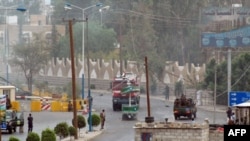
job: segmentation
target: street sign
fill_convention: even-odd
[[[240,91],[231,91],[229,94],[229,106],[233,106],[238,104],[243,103],[249,100],[250,100],[250,92]]]

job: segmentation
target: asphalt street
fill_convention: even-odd
[[[91,140],[96,141],[108,141],[112,140],[119,141],[134,141],[134,131],[133,127],[135,123],[141,121],[145,121],[145,117],[149,116],[148,115],[147,110],[147,102],[145,96],[146,95],[142,96],[141,101],[140,108],[136,120],[122,120],[122,115],[121,111],[113,111],[112,106],[112,100],[111,93],[96,92],[92,92],[93,100],[93,109],[95,109],[95,113],[99,114],[102,109],[105,109],[106,113],[106,118],[105,127],[103,133]],[[34,128],[33,132],[35,132],[41,135],[41,133],[44,129],[49,128],[53,130],[56,125],[60,122],[67,122],[69,126],[73,124],[71,121],[73,117],[73,112],[56,112],[44,111],[42,112],[32,112],[34,119]],[[153,116],[156,121],[164,121],[166,117],[171,121],[175,121],[173,115],[172,111],[173,107],[173,103],[170,101],[166,101],[161,97],[150,97],[150,106],[151,116]],[[213,110],[203,110],[207,107],[202,107],[198,109],[196,122],[203,122],[205,118],[209,119],[211,123],[225,124],[225,114],[223,111],[213,112]],[[14,136],[18,138],[22,141],[25,141],[27,136],[27,120],[25,119],[24,133],[2,134],[2,141],[8,141],[10,136]],[[192,122],[186,118],[176,121],[178,122]],[[25,118],[26,119],[30,112],[26,111],[24,114]],[[99,127],[94,127],[94,130],[99,130]],[[88,115],[83,115],[87,118]]]

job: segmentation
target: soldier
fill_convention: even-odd
[[[101,122],[101,129],[105,128],[104,127],[105,119],[105,111],[104,108],[100,114]]]
[[[28,132],[32,132],[33,128],[33,118],[30,112],[28,119],[27,117],[28,123]]]

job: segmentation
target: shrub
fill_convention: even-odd
[[[65,122],[60,122],[62,123],[58,123],[54,129],[55,134],[59,136],[61,138],[59,139],[67,137],[69,134],[68,128],[68,124]]]
[[[53,130],[52,130],[48,128],[44,130],[43,129],[42,134],[41,141],[56,141],[56,136]]]
[[[80,129],[86,127],[86,122],[85,117],[81,115],[77,115],[77,119],[78,123],[77,124],[79,125],[77,125],[80,131]],[[72,124],[74,127],[74,119],[72,119]]]
[[[72,126],[71,126],[67,129],[69,130],[69,134],[70,136],[74,136],[76,133],[76,128]]]
[[[38,134],[33,132],[30,132],[27,136],[26,141],[40,141],[40,138]]]
[[[92,126],[98,126],[99,125],[101,120],[99,115],[96,114],[92,114]],[[88,117],[88,125],[89,123],[90,125],[89,121],[90,122]]]
[[[13,136],[11,136],[8,141],[21,141],[19,139]]]

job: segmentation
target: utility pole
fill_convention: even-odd
[[[76,90],[75,86],[76,86],[75,82],[76,84],[75,79],[75,66],[74,57],[75,59],[74,55],[74,51],[73,36],[72,24],[72,20],[67,21],[69,22],[69,26],[70,40],[70,45],[71,61],[72,77],[72,90],[73,94],[72,92],[73,96],[73,112],[74,126],[76,130],[75,134],[74,138],[75,136],[75,139],[78,139],[78,134],[77,136],[78,132],[77,130],[78,126],[77,125],[78,121],[77,116],[76,101]]]
[[[122,64],[123,60],[122,62],[122,51],[121,38],[121,17],[123,16],[120,16],[119,27],[119,52],[120,66],[120,76],[122,76],[123,71]]]
[[[147,100],[147,109],[148,115],[149,116],[145,117],[145,121],[146,123],[150,123],[154,122],[154,117],[151,116],[150,105],[149,91],[149,87],[148,74],[148,68],[147,57],[145,57],[145,62],[146,76],[146,86]]]
[[[72,26],[74,19],[72,20],[68,20],[69,27],[70,39],[70,49],[71,59],[71,63],[72,79],[72,89],[73,105],[73,124],[76,131],[74,137],[76,139],[78,139],[78,130],[77,132],[78,126],[77,112],[76,103],[76,90],[75,73],[75,66],[74,57],[75,59],[74,54],[74,50],[73,35],[73,31]],[[63,20],[64,22],[64,19]]]

